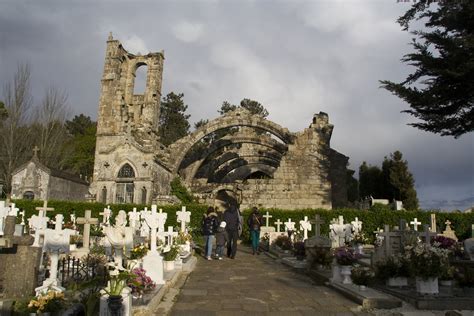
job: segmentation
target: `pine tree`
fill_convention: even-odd
[[[474,130],[474,1],[418,0],[413,5],[398,21],[406,32],[413,21],[424,20],[425,29],[410,32],[418,38],[413,38],[412,44],[415,52],[405,55],[401,61],[417,68],[415,72],[411,74],[402,83],[396,83],[386,80],[381,81],[383,87],[408,103],[411,109],[402,111],[418,118],[419,122],[408,124],[417,128],[442,135],[458,137]],[[429,5],[436,2],[434,6]]]
[[[190,125],[188,119],[191,117],[185,113],[188,107],[183,101],[184,93],[177,94],[171,92],[164,97],[161,103],[161,107],[159,133],[161,143],[167,146],[179,139],[189,134]]]
[[[380,198],[381,194],[381,176],[382,172],[379,167],[367,165],[368,164],[364,161],[359,168],[359,196],[362,198],[369,196],[376,198]]]
[[[410,210],[414,210],[418,209],[418,202],[417,195],[416,191],[414,187],[414,179],[408,168],[408,164],[406,160],[404,160],[401,151],[396,151],[391,155],[390,176],[390,183],[394,190],[394,198],[403,202],[404,208]]]

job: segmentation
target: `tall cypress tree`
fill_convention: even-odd
[[[177,94],[171,92],[164,97],[161,103],[159,134],[161,143],[167,146],[179,139],[189,134],[190,125],[188,119],[191,117],[185,113],[188,107],[183,101],[184,93]]]
[[[402,153],[400,151],[396,151],[391,155],[390,172],[390,183],[394,191],[394,198],[403,202],[404,208],[410,210],[414,210],[418,209],[418,203],[417,194],[414,185],[414,180],[413,176],[409,170],[407,161],[403,159]]]

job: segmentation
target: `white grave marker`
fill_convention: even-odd
[[[99,220],[97,218],[93,218],[91,217],[91,213],[90,209],[85,211],[85,215],[86,216],[77,218],[77,224],[82,225],[84,225],[83,238],[83,248],[88,249],[89,249],[90,239],[90,225],[97,225],[99,224]]]
[[[186,206],[182,206],[182,207],[181,211],[178,211],[176,212],[177,216],[177,222],[181,223],[181,232],[185,232],[186,230],[186,223],[189,223],[191,220],[191,212],[187,211],[186,210]]]
[[[306,216],[304,216],[304,220],[301,220],[300,223],[300,230],[303,230],[303,240],[304,242],[307,238],[308,240],[308,231],[311,231],[312,229],[310,221],[308,221],[308,217]]]
[[[419,222],[418,222],[417,218],[413,218],[415,219],[409,223],[412,225],[413,225],[414,231],[418,231],[418,226],[419,226],[423,223]]]

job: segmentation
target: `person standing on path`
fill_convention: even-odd
[[[218,227],[218,222],[217,215],[214,211],[214,207],[208,207],[207,213],[204,217],[202,221],[202,230],[205,242],[205,255],[207,260],[211,260],[214,237]]]
[[[215,258],[221,261],[224,253],[224,249],[225,245],[228,240],[226,228],[226,223],[225,221],[221,221],[216,233],[216,251]]]
[[[235,205],[229,205],[229,206],[224,213],[223,219],[226,223],[226,230],[228,235],[227,250],[227,256],[234,260],[236,254],[237,248],[237,242],[239,235],[239,226],[241,226],[241,218],[240,213],[238,209]]]
[[[247,225],[248,224],[251,237],[253,255],[258,254],[260,254],[259,250],[260,230],[261,224],[262,226],[263,219],[262,215],[258,211],[257,207],[253,207],[252,212],[249,217],[247,221]]]

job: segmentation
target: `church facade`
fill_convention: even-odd
[[[143,204],[172,202],[170,182],[178,177],[200,202],[215,205],[230,198],[238,202],[242,208],[254,206],[295,209],[344,206],[347,201],[347,190],[345,181],[348,158],[330,147],[330,140],[333,128],[326,113],[315,114],[308,128],[296,134],[275,123],[241,108],[221,116],[168,146],[162,145],[158,134],[164,53],[160,52],[143,55],[135,55],[126,51],[119,41],[110,35],[107,44],[99,105],[96,148],[94,170],[91,192],[97,201],[105,203],[132,203]],[[143,94],[134,93],[136,73],[139,67],[146,67],[146,87]]]

